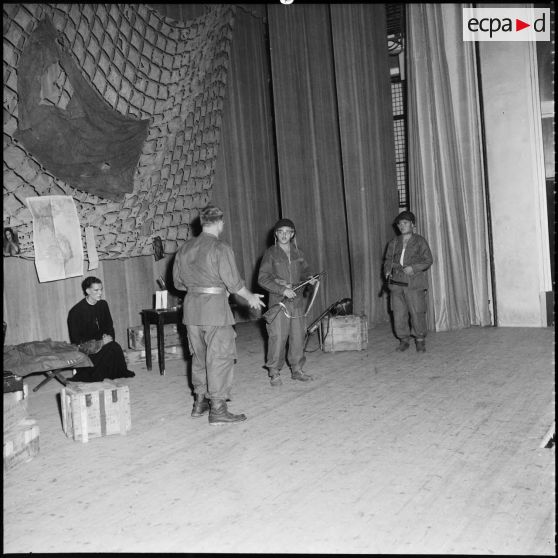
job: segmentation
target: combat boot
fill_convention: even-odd
[[[270,385],[276,387],[282,385],[282,381],[279,372],[275,372],[275,373],[270,374]]]
[[[415,343],[416,345],[416,351],[419,352],[426,352],[425,344],[425,340],[423,339],[416,339]]]
[[[409,342],[409,338],[402,338],[399,345],[396,349],[396,351],[401,352],[403,352],[409,349],[410,344]]]
[[[242,414],[235,415],[227,411],[226,401],[221,399],[210,400],[209,425],[216,425],[239,422],[246,420],[246,415]]]
[[[294,380],[302,381],[304,382],[309,381],[314,379],[312,375],[307,374],[301,370],[297,370],[299,371],[293,371],[291,374],[291,378]]]
[[[209,411],[210,407],[208,399],[203,395],[195,394],[195,401],[192,409],[191,416],[195,418],[199,418],[208,411]]]

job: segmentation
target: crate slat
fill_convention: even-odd
[[[23,419],[27,418],[28,412],[28,388],[27,384],[23,384],[23,389],[18,391],[4,393],[3,410],[3,427],[4,433],[19,423]]]
[[[145,363],[146,352],[145,349],[141,350],[135,350],[129,349],[124,351],[126,362],[131,365],[138,363]],[[183,354],[180,346],[165,346],[165,359],[171,360],[173,359],[182,358]],[[156,347],[157,343],[155,341],[155,348],[153,348],[151,352],[152,358],[152,362],[158,362],[158,351]]]
[[[128,327],[128,348],[135,350],[145,350],[144,330],[143,325],[141,326]],[[164,332],[165,346],[179,345],[181,344],[180,333],[179,335],[177,324],[164,324]],[[151,324],[150,329],[151,346],[157,346],[157,330],[156,325]]]
[[[10,470],[22,463],[29,461],[39,453],[39,427],[36,421],[31,419],[24,419],[8,431],[4,431],[3,450],[3,465],[4,471]]]

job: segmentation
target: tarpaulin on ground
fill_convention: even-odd
[[[89,367],[94,365],[88,356],[80,352],[75,345],[60,341],[53,341],[49,338],[42,341],[27,342],[17,345],[4,347],[3,360],[3,367],[5,371],[9,371],[19,376],[23,376],[33,373],[68,368]]]
[[[51,173],[76,188],[98,196],[118,201],[133,190],[133,177],[148,130],[149,120],[135,120],[124,116],[112,109],[82,76],[64,45],[64,36],[56,31],[47,19],[40,22],[28,41],[20,58],[18,79],[19,99],[18,103],[19,123],[15,136],[45,167]],[[71,98],[65,108],[54,106],[43,99],[44,90],[49,74],[57,62],[67,75],[73,90]]]

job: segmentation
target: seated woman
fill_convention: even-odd
[[[101,299],[103,288],[101,280],[95,277],[89,276],[81,283],[85,298],[72,307],[68,315],[68,323],[70,342],[78,346],[79,350],[88,355],[95,366],[80,369],[70,380],[84,382],[94,382],[124,377],[135,377],[134,372],[128,370],[123,351],[121,347],[114,339],[115,335],[112,318],[107,302]]]

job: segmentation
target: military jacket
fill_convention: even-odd
[[[244,280],[240,277],[232,248],[225,242],[212,235],[202,232],[200,235],[185,242],[176,253],[173,269],[173,280],[176,288],[187,291],[184,301],[183,312],[183,324],[188,325],[212,325],[216,326],[231,325],[235,323],[234,318],[228,302],[229,293],[235,294],[245,286]],[[222,287],[225,292],[218,294],[187,292],[191,287]]]
[[[403,265],[401,265],[400,260],[403,247],[403,238],[401,235],[394,238],[389,242],[384,263],[384,275],[391,273],[392,278],[397,281],[408,282],[408,288],[413,289],[428,289],[428,283],[425,271],[433,264],[433,259],[431,251],[425,238],[418,234],[412,234],[407,244],[404,256]],[[403,272],[403,267],[410,266],[413,268],[413,275],[408,275]]]
[[[266,250],[261,263],[258,278],[258,284],[270,293],[268,306],[272,306],[282,300],[284,290],[288,284],[293,286],[302,281],[308,279],[311,275],[308,264],[302,251],[291,244],[290,255],[289,257],[284,250],[277,245],[272,246]],[[290,307],[298,309],[302,308],[304,301],[301,288],[297,297],[287,303]]]

